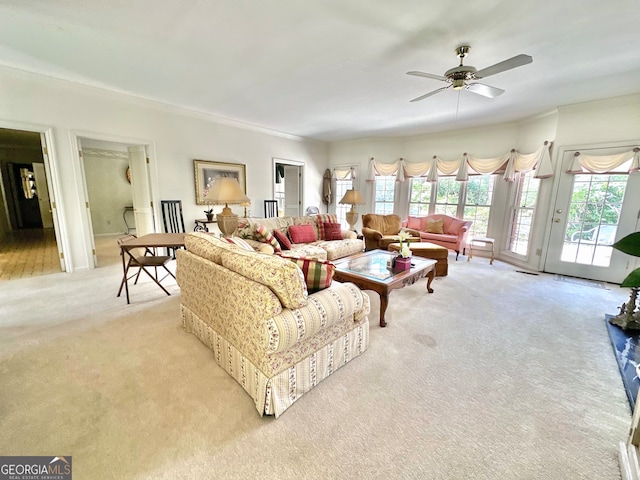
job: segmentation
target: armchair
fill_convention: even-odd
[[[388,245],[395,242],[399,242],[400,238],[398,234],[402,231],[410,232],[402,227],[402,222],[399,216],[394,214],[385,215],[375,214],[364,214],[362,217],[363,226],[362,233],[364,237],[366,250],[381,249],[387,250]],[[412,234],[412,237],[406,241],[420,241],[420,237]]]

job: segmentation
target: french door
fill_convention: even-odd
[[[636,230],[640,213],[640,173],[571,174],[566,173],[573,160],[575,151],[565,151],[562,160],[562,170],[551,224],[548,249],[544,270],[548,272],[615,283],[620,283],[632,268],[630,257],[612,248],[612,244],[617,240]],[[594,155],[602,155],[620,153],[626,149],[619,149],[615,151],[598,150]]]

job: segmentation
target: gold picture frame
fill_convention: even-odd
[[[194,159],[194,170],[196,201],[196,205],[207,205],[205,198],[211,185],[216,177],[232,177],[237,179],[244,194],[246,195],[246,168],[245,164],[229,163]]]

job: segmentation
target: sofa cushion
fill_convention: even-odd
[[[290,250],[292,246],[286,232],[282,230],[278,229],[277,229],[273,231],[273,234],[276,239],[280,245],[282,250]]]
[[[313,226],[309,224],[299,225],[290,226],[288,232],[291,239],[292,243],[296,244],[301,243],[311,243],[317,241],[315,230]]]
[[[338,223],[326,223],[326,222],[322,224],[323,226],[324,238],[320,238],[320,240],[329,240],[327,241],[336,240],[342,240],[342,234],[341,225]]]
[[[216,237],[211,234],[202,232],[190,232],[185,235],[185,248],[196,255],[207,259],[219,265],[222,265],[221,257],[221,253],[225,251],[238,250],[238,247]]]
[[[335,266],[331,262],[305,258],[288,258],[292,261],[301,269],[305,279],[307,287],[308,293],[314,293],[330,286],[335,272]]]
[[[316,220],[318,231],[318,235],[317,240],[326,240],[326,232],[325,225],[326,223],[331,224],[338,224],[337,215],[333,214],[319,214],[316,216]]]
[[[275,255],[264,255],[238,249],[234,251],[228,251],[221,254],[222,266],[268,287],[276,294],[284,307],[291,308],[298,308],[307,304],[307,290],[305,281],[299,268],[290,261]]]
[[[458,240],[458,235],[437,234],[431,233],[421,232],[420,236],[422,240],[430,241],[435,240],[433,241],[441,242],[450,243],[455,245]]]
[[[292,248],[289,250],[284,250],[278,253],[279,255],[287,258],[292,257],[300,257],[311,258],[323,261],[332,258],[328,258],[328,251],[316,245],[317,241],[313,244],[292,244]],[[332,243],[338,243],[337,241]]]
[[[276,239],[273,235],[267,228],[267,227],[261,224],[256,224],[254,231],[255,238],[259,241],[272,246],[275,252],[281,251],[280,245]]]
[[[248,251],[254,251],[254,248],[248,243],[243,239],[239,237],[228,237],[224,239],[228,242],[228,243],[233,244]]]
[[[313,246],[321,248],[326,254],[326,259],[331,261],[355,254],[360,253],[364,250],[364,242],[361,240],[356,238],[354,239],[346,239],[338,241],[319,241],[314,243]]]
[[[453,218],[451,222],[447,231],[445,231],[446,234],[459,235],[460,232],[462,228],[465,224],[467,222],[457,219],[458,218]]]
[[[407,227],[408,228],[416,230],[420,230],[421,228],[421,219],[424,217],[420,217],[408,216]]]
[[[441,219],[436,220],[434,219],[427,219],[426,228],[426,232],[429,233],[442,234],[444,233],[443,226],[444,221]]]

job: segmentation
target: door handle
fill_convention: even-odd
[[[559,218],[554,218],[554,222],[556,223],[560,223],[561,221],[561,219]]]

